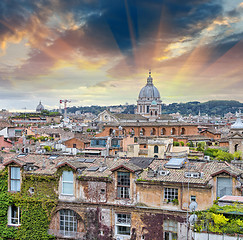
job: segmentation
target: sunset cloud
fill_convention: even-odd
[[[148,69],[151,68],[155,83],[161,94],[162,101],[167,102],[177,101],[206,100],[216,97],[243,101],[243,96],[237,93],[243,90],[242,69],[243,9],[243,3],[239,0],[232,1],[206,0],[150,0],[131,1],[83,0],[42,0],[38,1],[24,0],[3,0],[0,4],[0,91],[2,101],[0,108],[22,108],[23,104],[31,109],[35,109],[35,105],[41,99],[43,103],[49,106],[56,106],[60,98],[64,96],[80,104],[117,104],[126,102],[135,103],[140,89],[146,82]],[[20,99],[17,102],[10,99]],[[32,101],[28,102],[31,95]],[[233,94],[233,88],[237,94]]]

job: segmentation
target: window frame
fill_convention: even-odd
[[[77,213],[74,211],[70,209],[61,209],[59,212],[59,227],[61,235],[67,237],[71,237],[76,235],[78,227],[78,222]],[[72,226],[73,230],[71,232],[71,228]],[[64,230],[67,228],[69,230]]]
[[[115,235],[124,236],[129,237],[127,236],[131,236],[131,214],[129,213],[116,213],[115,216]],[[127,230],[129,229],[129,234],[120,233],[119,227],[123,227],[128,229]],[[125,219],[125,222],[119,222],[119,216],[120,214],[120,219]]]
[[[154,148],[154,153],[159,153],[159,149],[158,145],[155,145]]]
[[[14,205],[10,205],[8,209],[8,225],[11,226],[20,226],[21,224],[21,212],[20,208]],[[13,207],[16,207],[17,209],[17,217],[13,218],[12,215],[13,215],[12,213]],[[17,224],[13,223],[12,222],[13,219],[16,219],[17,220]]]
[[[190,201],[193,202],[193,201],[196,202],[196,195],[191,195],[190,197]]]
[[[73,179],[74,177],[74,175],[72,171],[63,171],[62,175],[61,184],[62,189],[61,194],[62,195],[73,196],[74,194],[74,179],[71,180],[73,181],[67,181],[65,180],[64,182],[64,173],[67,172],[71,172],[72,174]],[[64,190],[64,183],[65,183],[71,184],[72,182],[72,193],[65,193]]]
[[[164,219],[163,224],[164,239],[166,239],[166,234],[169,234],[167,235],[169,239],[170,240],[175,239],[173,235],[177,234],[176,235],[176,239],[178,239],[178,222],[174,221],[176,220]]]
[[[118,171],[117,174],[117,198],[120,199],[130,199],[130,188],[131,184],[130,177],[130,172],[126,172]],[[119,185],[119,181],[122,182],[122,176],[122,175],[126,175],[124,174],[129,175],[129,178],[125,179],[125,181],[128,180],[128,184],[124,184],[120,183]],[[122,174],[121,175],[121,176],[118,175]],[[121,179],[119,179],[120,177]]]
[[[166,198],[167,202],[171,202],[175,199],[179,200],[178,199],[178,188],[164,188],[164,201]]]
[[[21,188],[21,168],[18,166],[10,166],[9,169],[9,191],[12,192],[20,192]],[[13,170],[12,169],[14,168],[19,170],[19,178],[12,178],[12,174]],[[18,190],[12,189],[12,185],[13,187],[12,181],[17,182],[19,182],[19,189],[18,187],[17,185],[17,189]]]

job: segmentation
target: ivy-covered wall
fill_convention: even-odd
[[[22,174],[21,191],[17,193],[12,193],[8,192],[8,169],[7,167],[2,171],[0,173],[0,239],[23,239],[27,240],[40,239],[54,239],[54,237],[48,234],[48,229],[51,216],[52,212],[54,211],[57,204],[57,200],[58,198],[57,194],[58,184],[59,179],[58,176],[51,176],[27,174]],[[20,208],[21,212],[21,225],[18,227],[8,226],[8,212],[9,206],[14,205]],[[33,191],[29,191],[31,187]]]

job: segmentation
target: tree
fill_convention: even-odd
[[[242,155],[242,152],[238,151],[238,152],[233,153],[233,157],[236,159],[240,160]]]
[[[233,154],[228,153],[221,150],[219,150],[217,155],[216,158],[217,160],[226,161],[230,162],[230,161],[234,159]]]

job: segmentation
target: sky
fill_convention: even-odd
[[[46,109],[59,108],[59,99],[66,99],[71,100],[70,106],[109,105],[128,104],[135,104],[140,90],[146,83],[149,69],[151,69],[154,85],[159,89],[162,103],[217,100],[237,100],[243,102],[243,0],[108,0],[0,0],[0,109],[18,110],[25,109],[34,110],[41,100]]]

